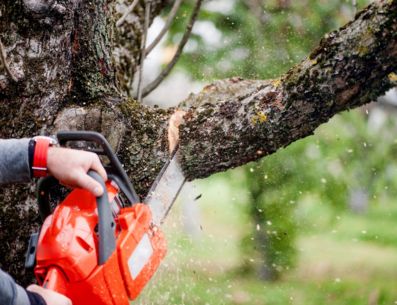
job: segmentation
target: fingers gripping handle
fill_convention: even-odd
[[[128,199],[132,203],[136,203],[140,202],[139,198],[134,189],[122,165],[113,151],[110,145],[102,134],[96,132],[90,131],[61,131],[57,133],[57,137],[61,145],[65,144],[69,141],[77,141],[94,142],[102,148],[103,152],[98,152],[107,156],[110,162],[110,167],[113,173],[119,178],[123,185],[122,187],[123,191]]]
[[[99,174],[93,171],[89,171],[88,175],[100,183],[104,191],[103,195],[96,198],[98,213],[98,223],[99,245],[99,251],[98,264],[103,265],[115,250],[116,246],[115,235],[115,224],[112,213],[110,205],[108,201],[108,196],[106,186],[103,180]]]

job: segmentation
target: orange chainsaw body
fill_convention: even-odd
[[[46,218],[42,226],[37,247],[35,274],[39,283],[45,287],[56,291],[65,295],[71,299],[74,305],[128,305],[130,300],[134,300],[155,273],[166,253],[166,242],[163,234],[158,227],[152,225],[152,218],[150,209],[144,204],[135,204],[130,207],[122,208],[117,203],[120,199],[118,195],[119,190],[114,184],[108,181],[106,186],[115,221],[116,249],[104,264],[98,265],[98,241],[97,230],[98,218],[96,198],[87,191],[79,189],[72,191],[61,204],[57,206],[52,214]]]

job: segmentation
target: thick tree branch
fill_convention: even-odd
[[[189,179],[205,177],[213,173],[235,167],[270,154],[294,141],[312,134],[319,125],[327,121],[335,114],[341,111],[359,106],[374,100],[392,86],[387,80],[388,75],[397,68],[397,0],[376,2],[360,13],[355,20],[338,31],[328,34],[321,42],[319,47],[305,60],[279,79],[271,81],[250,81],[237,78],[217,82],[206,87],[200,94],[191,96],[182,104],[189,111],[185,117],[186,122],[181,128],[181,148],[182,166]]]
[[[319,125],[327,121],[335,114],[341,111],[359,106],[374,100],[389,88],[395,86],[393,71],[397,71],[397,0],[381,2],[371,5],[352,22],[336,32],[329,34],[321,41],[320,45],[310,56],[279,79],[266,81],[235,78],[219,81],[205,87],[201,93],[191,96],[179,106],[187,111],[185,122],[180,128],[180,142],[181,160],[186,176],[191,180],[208,176],[214,173],[238,166],[270,154],[294,141],[312,134]],[[131,176],[141,195],[145,194],[149,185],[168,154],[166,135],[167,121],[173,109],[167,111],[148,108],[133,102],[124,102],[122,108],[128,124],[127,130],[133,130],[134,137],[124,136],[124,149],[119,150],[126,168],[135,169],[139,167],[139,179],[131,172]],[[148,131],[149,137],[142,133],[137,138],[137,131],[140,127]]]

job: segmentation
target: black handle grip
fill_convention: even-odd
[[[104,151],[105,154],[109,157],[113,155],[114,155],[112,150],[110,146],[105,137],[101,134],[96,132],[90,131],[61,131],[57,133],[57,137],[60,144],[63,145],[70,141],[78,141],[93,142],[101,146]]]
[[[98,213],[98,223],[99,245],[99,253],[98,264],[103,265],[108,259],[115,250],[116,246],[115,233],[115,224],[112,213],[110,205],[108,199],[108,195],[105,183],[99,174],[94,171],[89,171],[88,175],[100,183],[104,190],[104,192],[102,196],[96,198]]]
[[[69,141],[80,141],[93,142],[97,144],[102,147],[104,153],[108,158],[110,162],[110,167],[113,175],[117,176],[119,180],[123,185],[119,185],[121,189],[131,204],[137,203],[140,201],[128,177],[116,155],[114,153],[110,145],[102,134],[96,132],[90,131],[61,131],[57,133],[57,137],[61,145],[65,144]]]
[[[41,178],[38,180],[37,187],[37,191],[36,196],[38,201],[39,211],[40,216],[42,221],[44,222],[44,221],[52,212],[51,206],[50,203],[50,189],[55,186],[59,185],[59,181],[55,178],[52,176],[46,176],[48,177]]]

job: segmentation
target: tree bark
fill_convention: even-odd
[[[167,126],[173,109],[164,110],[144,106],[127,97],[132,76],[139,60],[144,10],[141,3],[121,28],[114,28],[115,20],[121,16],[119,1],[101,0],[94,2],[75,0],[62,1],[46,0],[5,0],[0,3],[0,38],[4,45],[7,64],[17,81],[12,80],[4,68],[0,70],[0,138],[31,136],[40,133],[49,134],[61,129],[89,129],[101,132],[108,138],[124,164],[139,194],[143,196],[168,157]],[[191,96],[179,106],[186,110],[185,121],[180,128],[180,157],[185,174],[190,180],[241,165],[272,153],[294,141],[313,133],[316,127],[325,122],[336,113],[370,102],[390,88],[395,78],[392,72],[397,70],[397,0],[385,0],[374,3],[357,15],[355,20],[338,31],[327,35],[309,57],[277,80],[264,81],[235,78],[220,81],[208,86],[199,94]],[[32,279],[24,274],[22,264],[27,235],[37,227],[36,207],[31,185],[23,187],[7,187],[1,192],[0,238],[4,246],[0,248],[1,265],[25,284]],[[151,4],[151,19],[160,12],[166,1],[157,0]]]
[[[181,128],[181,146],[182,166],[189,179],[202,178],[219,171],[238,166],[265,156],[299,139],[312,134],[319,125],[327,121],[336,113],[374,101],[393,85],[393,73],[397,68],[397,1],[383,1],[370,6],[356,16],[355,20],[339,30],[329,34],[321,41],[319,46],[310,56],[279,79],[268,81],[254,81],[235,78],[216,82],[208,86],[199,94],[191,97],[185,102],[188,112],[185,118],[186,122]]]
[[[122,140],[125,132],[125,143],[130,143],[127,137],[131,137],[133,143],[142,143],[142,148],[149,149],[144,143],[151,139],[152,153],[148,158],[162,165],[166,159],[167,149],[163,142],[159,143],[153,134],[163,135],[166,127],[166,120],[162,114],[168,112],[141,108],[140,114],[131,119],[128,115],[127,105],[135,105],[121,93],[120,74],[132,75],[140,56],[140,48],[139,43],[142,32],[143,9],[141,3],[137,7],[134,17],[116,30],[114,26],[115,20],[121,16],[114,1],[100,0],[94,2],[77,0],[62,1],[46,0],[6,0],[0,2],[0,38],[4,46],[5,62],[14,77],[10,77],[0,65],[0,138],[29,137],[36,134],[52,134],[61,129],[76,129],[95,130],[103,133],[116,149],[127,146]],[[0,216],[0,239],[3,245],[0,249],[0,266],[15,276],[20,283],[27,284],[32,280],[31,274],[26,277],[23,266],[23,259],[29,234],[38,229],[38,217],[33,184],[19,187],[11,186],[3,187],[0,193],[2,212]],[[126,47],[127,42],[133,60],[126,66],[121,65],[126,55],[116,51],[117,47]],[[142,194],[148,183],[140,172],[133,176]],[[164,7],[165,1],[152,1],[151,20]],[[134,155],[141,156],[133,150],[131,156],[126,153],[130,164],[143,164],[132,160]],[[148,176],[153,177],[155,173],[148,169]],[[146,167],[137,167],[143,172]],[[150,123],[150,116],[155,116]]]

